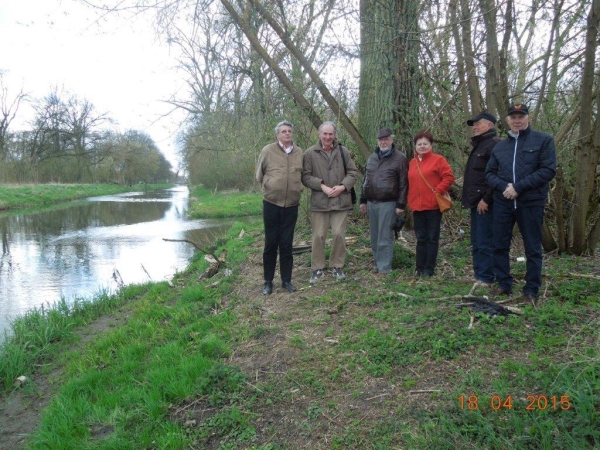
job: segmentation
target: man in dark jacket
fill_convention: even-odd
[[[394,147],[392,131],[388,128],[382,128],[377,135],[378,148],[368,157],[364,179],[361,189],[360,210],[363,214],[368,211],[369,215],[370,237],[374,263],[374,272],[384,275],[391,271],[394,240],[392,230],[396,216],[403,214],[406,206],[408,183],[407,179],[408,161],[404,154]]]
[[[465,169],[462,198],[462,207],[470,210],[470,233],[474,274],[476,281],[491,286],[495,280],[493,269],[493,235],[492,231],[493,217],[493,190],[485,183],[485,170],[493,148],[501,140],[498,136],[495,128],[496,118],[490,113],[482,112],[466,122],[468,126],[472,126],[473,132],[471,143],[473,148],[468,159]]]
[[[523,300],[535,303],[541,285],[542,265],[542,229],[544,210],[549,190],[549,183],[556,175],[556,154],[554,140],[550,135],[532,130],[528,123],[529,119],[527,106],[519,103],[508,107],[507,123],[510,129],[507,138],[495,146],[486,169],[486,181],[494,190],[493,232],[494,236],[494,267],[498,288],[492,291],[492,295],[509,295],[512,291],[513,278],[510,272],[509,253],[514,223],[518,224],[524,243],[526,259],[526,283],[523,289]]]

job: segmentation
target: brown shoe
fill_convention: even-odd
[[[505,291],[502,287],[498,287],[491,290],[490,293],[491,296],[500,296],[511,295],[511,292],[509,292]]]
[[[529,294],[525,294],[521,297],[520,301],[530,303],[535,306],[537,298],[533,295]]]

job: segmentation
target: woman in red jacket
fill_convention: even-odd
[[[409,162],[408,181],[408,206],[413,212],[415,236],[417,240],[416,253],[416,276],[421,277],[429,277],[433,275],[437,258],[442,214],[439,209],[435,195],[436,192],[442,194],[447,192],[456,179],[448,162],[443,156],[433,153],[432,145],[434,141],[431,132],[424,130],[417,133],[413,139],[415,146],[415,157]],[[424,179],[425,178],[433,190],[427,184]]]

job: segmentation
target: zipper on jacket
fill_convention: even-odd
[[[519,133],[513,136],[515,137],[515,142],[514,151],[512,168],[513,172],[513,189],[517,181],[516,178],[516,167],[517,149]],[[514,201],[514,209],[517,209],[517,200],[516,198],[512,201]]]

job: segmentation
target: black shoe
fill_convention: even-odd
[[[511,291],[507,291],[501,287],[496,287],[490,291],[490,295],[495,297],[500,296],[506,296],[511,295]]]
[[[272,293],[273,287],[273,283],[270,281],[265,281],[262,293],[264,295],[269,295]]]
[[[292,283],[288,281],[284,281],[282,284],[282,287],[290,293],[296,292],[297,289],[296,288]]]

